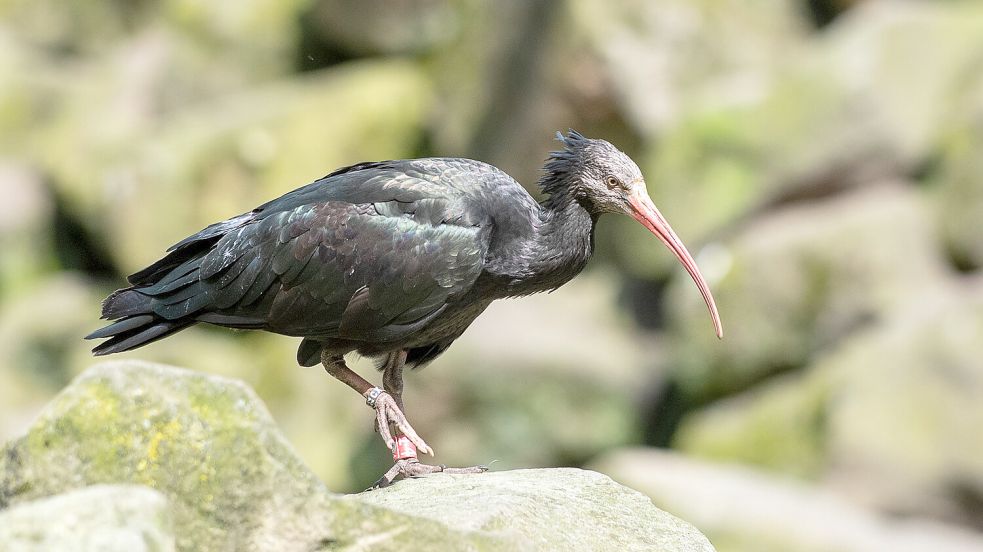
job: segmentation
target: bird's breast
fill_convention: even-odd
[[[485,298],[471,301],[465,301],[452,304],[424,328],[417,332],[410,338],[412,342],[406,344],[407,347],[418,347],[445,340],[453,340],[460,336],[467,328],[491,303],[492,299]]]

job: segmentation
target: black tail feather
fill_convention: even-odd
[[[112,320],[144,314],[148,314],[152,312],[150,304],[151,298],[132,288],[126,288],[115,291],[102,302],[102,318]]]
[[[155,316],[148,314],[124,318],[91,333],[84,338],[87,339],[95,339],[111,337],[145,326],[151,323],[155,320]]]
[[[131,350],[151,343],[183,329],[193,324],[194,320],[178,320],[170,321],[148,315],[143,315],[152,318],[150,322],[131,329],[123,330],[119,333],[111,334],[108,330],[114,327],[120,327],[138,317],[123,320],[93,333],[86,337],[88,339],[105,336],[97,334],[113,335],[110,339],[96,346],[92,351],[94,355],[99,356]]]
[[[114,322],[89,334],[86,339],[108,339],[91,350],[96,355],[105,355],[134,349],[158,340],[193,325],[198,322],[198,311],[212,304],[212,297],[200,284],[202,258],[226,233],[252,221],[257,213],[253,211],[212,225],[172,246],[163,258],[127,278],[133,286],[113,292],[102,304],[102,318]],[[202,321],[235,327],[261,327],[263,320],[248,317],[205,312]]]
[[[91,351],[97,356],[127,351],[150,343],[194,324],[195,320],[168,320],[154,313],[152,307],[150,297],[131,287],[113,292],[102,304],[102,318],[116,321],[87,335],[86,339],[110,338],[97,346]]]

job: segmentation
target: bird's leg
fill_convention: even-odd
[[[321,359],[323,365],[327,373],[333,377],[344,383],[364,396],[373,388],[372,384],[347,367],[343,357],[339,355],[331,355],[323,353]]]
[[[416,444],[412,437],[400,435],[401,427],[395,427],[396,447],[394,451],[395,464],[370,488],[374,489],[385,487],[392,483],[398,476],[411,477],[416,477],[440,472],[461,474],[480,473],[488,470],[487,466],[476,466],[464,468],[452,468],[442,465],[431,465],[420,463],[412,446]],[[383,366],[383,384],[385,391],[396,403],[401,416],[403,408],[402,393],[403,387],[402,372],[406,358],[406,351],[402,350],[390,354]],[[433,451],[428,447],[420,449],[433,455]],[[382,432],[382,425],[376,427]],[[382,423],[380,416],[378,424]],[[405,441],[409,437],[409,442]]]
[[[403,381],[402,374],[407,354],[406,350],[400,350],[388,356],[384,365],[383,372],[383,387],[395,400],[399,409],[404,410],[404,404],[402,399],[403,385]]]
[[[433,451],[410,425],[403,414],[401,406],[401,395],[402,381],[400,375],[398,400],[388,393],[374,386],[355,372],[348,368],[342,356],[325,352],[321,359],[327,373],[349,386],[364,396],[368,405],[376,411],[376,426],[387,447],[394,451],[397,444],[389,427],[394,427],[400,432],[419,450],[432,455]],[[401,372],[402,364],[405,360],[405,352],[398,368]]]
[[[406,419],[404,412],[404,404],[402,398],[403,385],[402,372],[408,353],[404,350],[399,350],[388,355],[383,365],[383,383],[384,391],[376,389],[374,399],[371,394],[367,398],[367,402],[374,402],[377,412],[376,429],[393,452],[395,458],[402,456],[415,456],[417,450],[433,455],[433,451],[418,435]]]

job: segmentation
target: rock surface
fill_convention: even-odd
[[[516,550],[713,550],[712,545],[688,524],[653,507],[649,499],[616,483],[607,476],[594,472],[568,468],[490,472],[480,477],[440,475],[358,496],[358,500],[408,514],[427,518],[463,530],[473,531]],[[607,520],[603,524],[592,520]]]
[[[6,552],[58,552],[62,551],[95,552],[169,552],[176,549],[170,509],[164,495],[145,487],[97,485],[20,505],[0,512],[0,546]]]
[[[10,508],[3,516],[45,507],[46,501],[73,501],[72,497],[46,498],[98,484],[133,484],[147,486],[165,496],[176,528],[175,543],[177,550],[314,550],[337,549],[392,550],[423,549],[460,550],[593,550],[609,545],[621,550],[712,551],[712,546],[696,529],[656,508],[649,500],[599,474],[577,470],[532,470],[467,477],[439,476],[402,482],[384,491],[348,497],[331,493],[296,456],[255,394],[241,382],[158,365],[127,361],[100,364],[84,373],[49,405],[25,436],[6,445],[0,457],[0,510]],[[161,503],[149,500],[155,506],[138,519],[157,519]],[[0,542],[5,551],[13,535]]]

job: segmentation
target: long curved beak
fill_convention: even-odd
[[[689,252],[645,192],[643,186],[639,186],[630,194],[628,199],[632,209],[629,214],[659,238],[676,256],[695,282],[709,310],[717,337],[722,339],[723,331],[721,322],[714,300],[707,283]]]

